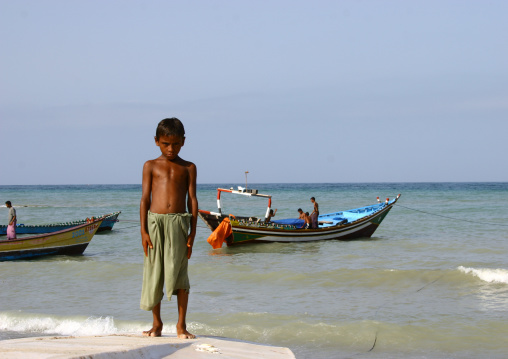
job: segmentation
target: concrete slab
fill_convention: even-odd
[[[201,336],[191,340],[179,339],[175,336],[167,335],[156,338],[137,335],[109,335],[105,336],[72,337],[44,337],[16,339],[0,341],[0,359],[68,359],[77,358],[104,359],[161,359],[165,358],[176,359],[230,359],[252,359],[256,358],[277,359],[295,359],[294,354],[288,348],[265,345],[219,337]]]

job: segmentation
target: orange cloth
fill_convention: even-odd
[[[223,243],[232,233],[232,229],[231,224],[229,218],[226,217],[212,233],[208,238],[207,242],[215,249],[221,248]]]

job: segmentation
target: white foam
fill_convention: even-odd
[[[0,330],[6,330],[18,332],[25,332],[47,334],[74,335],[96,335],[115,334],[119,331],[115,326],[114,321],[112,317],[91,317],[84,320],[74,319],[62,319],[51,317],[26,317],[14,316],[6,314],[0,314]]]
[[[104,317],[62,317],[15,313],[11,312],[0,312],[0,331],[8,331],[24,333],[32,333],[44,335],[85,336],[105,335],[135,333],[140,333],[148,327],[150,323],[126,322],[122,321],[115,323],[114,318],[110,316]],[[163,331],[164,334],[173,334],[172,329],[175,325],[169,325]]]
[[[490,283],[503,283],[508,284],[508,269],[499,269],[481,268],[477,269],[473,268],[467,268],[460,265],[457,269],[462,272],[466,274],[470,274],[475,276],[484,281]]]

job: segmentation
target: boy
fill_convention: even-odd
[[[307,229],[312,229],[311,217],[309,216],[309,212],[305,212],[304,218],[305,222],[304,228]]]
[[[305,222],[304,223],[301,228],[308,229],[312,228],[311,227],[311,219],[308,212],[305,212],[305,214],[301,208],[300,207],[297,211],[299,212],[299,219],[301,219]]]
[[[16,239],[16,224],[17,220],[16,211],[12,206],[11,201],[6,201],[5,204],[6,206],[9,210],[8,217],[7,236],[7,240]]]
[[[312,228],[318,228],[318,222],[319,210],[319,206],[317,202],[315,201],[315,197],[311,197],[311,199],[310,199],[313,204],[313,211],[310,215],[312,222]]]
[[[169,301],[173,293],[177,295],[178,314],[177,335],[179,339],[192,339],[196,337],[186,330],[186,314],[190,287],[187,269],[196,232],[198,205],[196,194],[196,166],[192,163],[181,159],[178,155],[185,141],[185,132],[183,124],[177,118],[166,118],[159,123],[156,131],[155,144],[161,149],[161,156],[145,163],[143,168],[142,191],[140,206],[140,215],[142,244],[145,255],[144,259],[143,282],[140,305],[141,309],[153,311],[153,325],[151,329],[143,332],[144,336],[161,336],[163,326],[160,311],[164,283],[166,287],[166,294]]]

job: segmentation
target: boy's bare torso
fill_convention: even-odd
[[[162,157],[146,162],[151,168],[151,198],[150,211],[153,213],[163,214],[174,213],[187,213],[187,196],[190,178],[189,169],[193,164],[180,158],[170,161]]]

